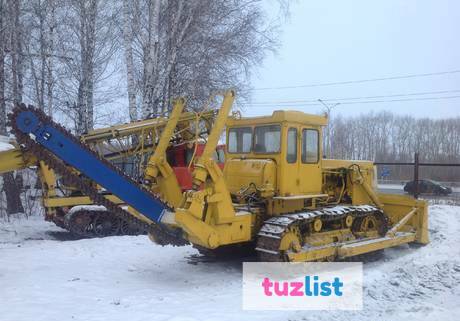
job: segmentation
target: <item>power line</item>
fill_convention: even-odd
[[[297,85],[274,87],[265,87],[251,89],[254,91],[273,90],[293,89],[298,88],[320,87],[325,86],[343,85],[362,83],[382,81],[403,79],[414,78],[427,77],[443,75],[460,73],[460,70],[450,70],[452,71],[447,71],[428,73],[413,74],[387,77],[376,78],[357,80],[330,82],[321,83],[313,84]]]
[[[364,104],[381,103],[403,102],[408,101],[420,101],[437,100],[441,100],[456,99],[460,98],[460,95],[456,95],[454,96],[436,97],[414,98],[399,99],[383,100],[358,101],[352,102],[345,102],[339,104],[341,105]],[[318,103],[312,104],[313,103],[309,103],[305,104],[291,104],[291,106],[321,106],[323,105]],[[270,107],[267,105],[253,105],[249,104],[246,106],[257,107]],[[277,104],[272,104],[275,105]]]
[[[350,102],[340,103],[343,104],[359,104],[378,103],[393,102],[412,101],[420,101],[437,100],[441,100],[456,99],[460,98],[460,95],[456,95],[456,96],[436,97],[415,98],[401,99],[386,100],[366,101]]]
[[[408,93],[392,94],[386,95],[364,96],[353,97],[331,98],[321,98],[322,101],[326,102],[339,101],[354,100],[371,99],[384,98],[401,97],[414,96],[425,95],[438,94],[455,93],[460,92],[460,89],[456,89],[452,90],[431,91]],[[276,101],[254,102],[249,105],[282,104],[286,104],[309,103],[317,103],[319,99],[314,99],[310,98],[310,99],[301,100],[281,101]]]

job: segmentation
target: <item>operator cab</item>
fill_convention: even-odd
[[[226,165],[224,171],[229,188],[232,194],[236,193],[250,185],[264,191],[267,196],[271,193],[275,196],[284,196],[288,197],[321,193],[322,185],[321,158],[322,152],[322,126],[327,126],[327,118],[323,116],[311,115],[296,111],[274,111],[272,116],[240,118],[232,117],[227,123],[227,142]]]

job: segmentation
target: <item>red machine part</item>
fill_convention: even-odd
[[[196,149],[195,155],[193,156],[195,146],[194,144],[185,143],[171,147],[167,150],[167,159],[169,163],[173,169],[180,185],[183,191],[188,190],[192,188],[192,177],[193,165],[189,167],[188,165],[192,159],[192,157],[196,158],[201,156],[204,150],[205,144],[199,143]],[[216,152],[214,157],[218,164],[222,170],[224,166],[224,157],[225,145],[217,145]]]

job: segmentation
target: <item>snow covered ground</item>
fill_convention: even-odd
[[[10,143],[11,141],[9,137],[0,135],[0,152],[2,151],[11,150],[9,149],[14,149],[14,146],[11,144]]]
[[[430,207],[430,226],[431,244],[420,248],[405,246],[386,250],[383,258],[378,261],[365,263],[365,310],[356,312],[342,311],[242,311],[241,306],[242,285],[241,280],[241,261],[213,262],[196,259],[197,252],[191,247],[174,248],[157,246],[150,242],[146,236],[124,236],[82,240],[67,240],[66,233],[53,225],[36,218],[0,224],[0,320],[10,321],[31,320],[112,320],[172,320],[176,321],[205,320],[359,320],[458,320],[460,295],[460,207],[438,205]]]

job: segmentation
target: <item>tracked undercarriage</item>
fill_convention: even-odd
[[[79,207],[75,207],[64,216],[63,223],[64,227],[70,231],[75,236],[81,238],[101,237],[119,235],[134,235],[145,234],[145,231],[140,230],[134,225],[124,220],[118,218],[103,208],[99,208],[99,206],[83,206]]]
[[[348,242],[368,238],[383,237],[388,230],[388,217],[378,208],[368,205],[360,206],[338,206],[298,213],[281,215],[265,221],[258,234],[256,249],[261,260],[277,262],[286,261],[294,261],[296,257],[302,256],[310,261],[323,258],[315,254],[329,244]],[[337,255],[336,252],[326,258],[331,261],[336,259]]]

